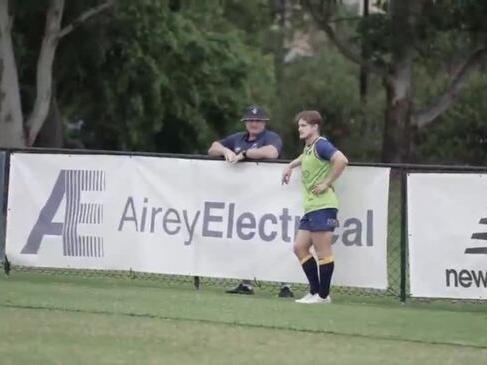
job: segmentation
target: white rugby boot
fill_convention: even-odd
[[[308,293],[300,299],[295,300],[296,303],[306,304],[311,303],[309,302],[315,298],[315,296],[319,296],[318,294],[314,294]]]
[[[325,298],[320,297],[319,294],[316,294],[305,303],[307,304],[330,304],[332,301],[330,296],[329,295]]]

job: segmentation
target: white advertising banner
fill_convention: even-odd
[[[469,299],[487,299],[487,174],[459,174],[441,173],[423,174],[415,173],[408,176],[408,222],[409,244],[410,282],[411,295],[418,297],[462,298]]]
[[[17,265],[110,270],[130,270],[145,272],[293,282],[307,282],[299,264],[292,251],[292,242],[302,210],[299,171],[294,175],[289,185],[283,187],[280,182],[283,165],[274,163],[241,163],[232,166],[224,161],[128,156],[31,154],[16,153],[11,156],[6,253],[12,263]],[[334,247],[336,260],[334,285],[387,289],[387,215],[389,168],[349,167],[336,186],[342,203],[339,213],[340,227],[336,230]]]

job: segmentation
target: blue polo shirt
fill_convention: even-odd
[[[237,154],[244,150],[263,147],[264,146],[270,145],[274,146],[277,150],[279,155],[281,154],[282,146],[282,140],[280,136],[276,133],[268,130],[264,130],[263,132],[256,136],[256,139],[249,141],[247,132],[239,132],[231,135],[224,138],[219,141],[225,147],[230,149]]]

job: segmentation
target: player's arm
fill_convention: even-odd
[[[341,151],[337,150],[331,155],[330,159],[331,168],[325,179],[314,187],[312,191],[315,194],[320,194],[324,192],[331,187],[334,182],[338,179],[345,169],[348,164],[348,160],[344,154]]]
[[[300,166],[301,164],[301,160],[302,156],[300,156],[288,164],[287,164],[283,172],[282,177],[281,183],[284,184],[288,184],[291,176],[292,174],[292,170],[296,167]]]
[[[324,181],[329,187],[338,179],[345,169],[349,162],[347,158],[341,151],[337,150],[330,158],[331,168],[330,172],[327,176]]]
[[[301,165],[302,156],[300,155],[299,157],[289,163],[288,166],[291,170],[292,169]]]

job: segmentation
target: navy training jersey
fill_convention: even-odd
[[[252,141],[248,140],[248,132],[239,132],[231,135],[224,138],[219,141],[225,147],[230,149],[237,154],[244,150],[263,147],[264,146],[270,145],[274,146],[277,150],[279,155],[281,154],[282,146],[282,140],[280,136],[276,133],[268,130],[264,130],[263,132],[256,136],[256,139]]]
[[[316,142],[315,147],[316,152],[319,158],[329,161],[334,153],[337,151],[336,147],[329,141],[325,138],[324,137],[320,137]]]

